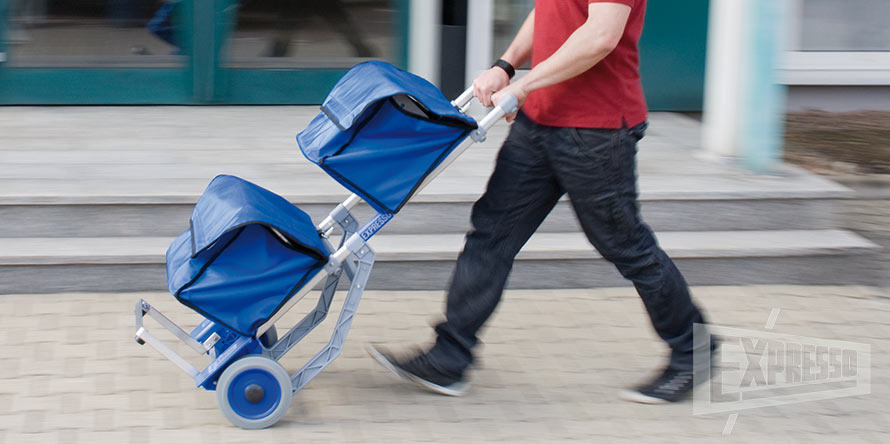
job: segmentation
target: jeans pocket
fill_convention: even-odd
[[[615,147],[617,143],[617,136],[616,131],[612,130],[577,128],[569,128],[568,130],[575,143],[577,149],[580,154],[588,159],[600,164],[614,163],[615,159]]]
[[[628,129],[627,128],[628,134],[635,138],[635,141],[638,142],[645,136],[648,126],[648,122],[643,122]]]

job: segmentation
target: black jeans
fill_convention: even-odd
[[[464,248],[458,259],[447,297],[446,320],[435,327],[438,338],[429,354],[441,372],[453,377],[460,377],[473,360],[471,351],[478,341],[477,334],[499,302],[516,254],[536,230],[563,194],[567,192],[577,217],[588,239],[604,258],[614,264],[623,276],[632,281],[642,299],[657,333],[672,348],[671,367],[680,370],[692,369],[693,323],[704,323],[702,315],[691,299],[687,283],[672,261],[658,245],[651,229],[641,220],[637,200],[635,156],[637,142],[643,137],[647,123],[621,129],[591,129],[551,127],[537,124],[520,113],[500,151],[485,193],[474,205],[472,211],[472,230],[467,234]]]

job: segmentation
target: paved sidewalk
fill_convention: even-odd
[[[364,354],[362,343],[383,342],[400,348],[430,338],[429,325],[442,308],[441,292],[368,292],[364,298],[342,356],[297,395],[285,420],[269,430],[244,431],[231,426],[217,409],[214,394],[193,388],[189,378],[149,347],[138,347],[133,340],[132,305],[142,296],[183,325],[194,325],[199,318],[165,294],[71,294],[2,296],[0,304],[0,444],[59,443],[461,442],[552,442],[556,441],[623,442],[887,442],[890,428],[886,420],[886,406],[890,400],[890,290],[869,287],[746,286],[742,287],[698,287],[693,290],[716,324],[761,330],[774,307],[781,309],[774,332],[871,344],[871,395],[742,411],[729,438],[721,437],[728,414],[693,416],[690,402],[667,406],[645,406],[618,401],[615,391],[641,379],[661,365],[666,352],[656,338],[632,289],[509,291],[484,338],[481,365],[473,374],[474,388],[466,398],[446,398],[421,392],[394,380]],[[284,363],[292,372],[324,343],[334,319],[330,320],[289,354]],[[312,302],[307,297],[284,321],[291,322]]]

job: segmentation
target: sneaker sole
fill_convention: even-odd
[[[426,390],[438,394],[455,397],[461,397],[467,392],[470,386],[469,382],[459,382],[447,387],[432,383],[407,372],[403,371],[396,366],[384,355],[377,350],[374,346],[369,344],[365,346],[367,353],[377,362],[387,370],[401,380],[409,381]]]
[[[619,392],[619,397],[624,400],[643,404],[654,405],[661,405],[670,403],[670,401],[664,399],[648,396],[640,392],[633,390],[623,390]]]

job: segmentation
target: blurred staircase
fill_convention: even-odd
[[[300,155],[294,137],[317,112],[317,107],[214,107],[24,108],[0,108],[0,272],[0,294],[88,291],[115,292],[165,289],[164,253],[172,238],[187,228],[192,206],[214,175],[226,173],[243,177],[290,199],[318,221],[349,193]],[[856,234],[838,228],[834,211],[840,202],[853,196],[851,190],[788,165],[778,176],[755,176],[728,165],[699,160],[694,154],[699,142],[699,123],[682,115],[653,113],[649,133],[640,145],[639,166],[643,219],[655,229],[660,241],[692,284],[871,284],[883,278],[881,270],[869,265],[880,247]],[[507,125],[500,124],[485,143],[475,145],[370,241],[379,255],[368,287],[375,289],[445,289],[468,226],[471,204],[483,190]],[[561,288],[629,285],[612,266],[600,258],[579,232],[569,202],[562,201],[520,254],[509,281],[512,288]],[[359,214],[370,215],[366,206]]]

